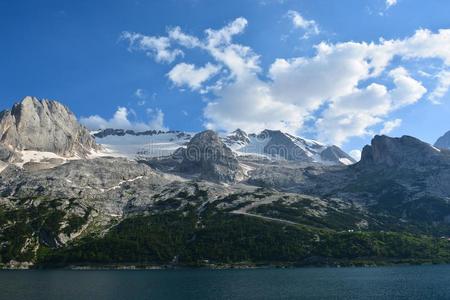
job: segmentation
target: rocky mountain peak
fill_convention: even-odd
[[[311,162],[312,160],[308,154],[303,147],[299,147],[291,137],[284,133],[279,130],[270,130],[266,129],[258,135],[258,139],[268,141],[264,148],[264,152],[269,154],[275,157],[280,157],[287,160],[300,161]]]
[[[232,133],[224,138],[224,142],[229,146],[236,145],[244,146],[250,143],[250,140],[248,134],[244,131],[240,129],[236,129],[236,130],[232,132]]]
[[[435,142],[434,146],[440,149],[450,149],[450,130],[443,135],[444,136],[439,137],[437,141]]]
[[[178,169],[183,172],[198,173],[204,178],[212,180],[233,182],[243,178],[243,171],[233,152],[220,138],[217,133],[211,130],[206,130],[195,135],[190,141],[185,149],[181,148],[176,155],[181,155],[181,162]]]
[[[334,145],[325,148],[320,154],[321,159],[325,161],[339,162],[346,165],[352,164],[356,162],[354,158],[353,158],[341,149],[338,147]]]
[[[29,96],[24,98],[21,102],[14,105],[11,110],[7,110],[0,113],[0,144],[11,151],[29,150],[51,152],[63,156],[68,157],[77,155],[81,157],[87,156],[91,150],[100,148],[96,144],[94,139],[90,134],[88,130],[79,124],[75,116],[67,107],[56,101],[42,100]]]
[[[372,140],[370,145],[368,145],[363,148],[360,164],[374,164],[383,165],[391,167],[412,167],[420,165],[437,164],[444,162],[449,158],[447,153],[445,153],[429,144],[410,136],[403,136],[399,138],[394,138],[383,135],[382,136],[376,135]]]

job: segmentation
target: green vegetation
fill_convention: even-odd
[[[258,206],[251,210],[252,214],[291,221],[299,225],[230,213],[230,211],[251,204],[243,198],[247,194],[233,194],[206,204],[207,194],[197,189],[192,193],[181,191],[165,201],[161,198],[156,201],[152,215],[135,215],[99,228],[86,230],[82,236],[61,248],[58,237],[61,233],[69,236],[85,227],[91,218],[92,209],[80,207],[75,201],[39,199],[17,200],[17,208],[0,207],[0,266],[13,260],[21,262],[32,261],[39,267],[56,267],[72,265],[115,265],[120,264],[151,265],[201,266],[242,264],[247,265],[356,265],[397,263],[450,262],[450,242],[445,239],[433,238],[439,231],[446,232],[445,226],[441,228],[424,220],[422,223],[400,222],[395,207],[391,215],[384,214],[384,207],[372,207],[372,215],[364,215],[354,207],[336,210],[339,204],[330,202],[325,206],[309,198],[292,200],[285,196],[274,202]],[[420,210],[427,212],[427,205],[433,205],[428,213],[436,213],[434,203],[441,203],[439,199],[420,199],[399,206],[401,212],[406,205],[411,217]],[[355,224],[371,217],[367,231],[358,231]],[[262,198],[273,195],[258,191],[257,195]],[[222,210],[216,207],[225,204],[227,208]]]
[[[387,232],[343,232],[306,226],[287,225],[251,217],[223,213],[208,209],[204,216],[200,217],[193,210],[186,213],[169,213],[152,216],[138,216],[124,220],[102,237],[96,236],[86,237],[64,248],[56,249],[47,249],[38,253],[38,267],[76,265],[107,264],[137,264],[150,265],[173,264],[191,266],[240,263],[255,264],[320,265],[341,264],[356,264],[396,262],[450,262],[450,243],[444,240],[424,236]]]

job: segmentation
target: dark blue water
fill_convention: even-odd
[[[52,300],[71,299],[205,299],[410,299],[450,299],[450,266],[410,266],[404,267],[356,268],[259,269],[247,270],[158,270],[136,271],[70,271],[62,270],[48,271],[0,271],[0,298],[13,300],[20,299],[48,299]]]

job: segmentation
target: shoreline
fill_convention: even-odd
[[[37,266],[28,264],[11,266],[6,265],[0,266],[0,271],[17,270],[64,270],[83,271],[134,270],[138,271],[145,270],[240,270],[263,269],[290,269],[313,268],[374,268],[398,266],[418,266],[441,265],[449,265],[450,261],[416,260],[392,260],[390,261],[336,261],[325,264],[312,264],[290,263],[270,263],[262,264],[242,263],[220,264],[207,264],[195,265],[191,264],[167,265],[125,264],[86,264],[59,266]]]

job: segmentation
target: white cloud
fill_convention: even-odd
[[[169,38],[183,46],[189,48],[199,47],[202,43],[196,37],[188,35],[182,32],[181,28],[177,26],[169,30],[168,34]]]
[[[386,0],[386,8],[389,8],[396,5],[397,4],[397,0]]]
[[[140,99],[145,99],[147,98],[147,94],[145,90],[138,88],[134,93],[135,96]]]
[[[314,20],[308,20],[303,17],[298,11],[293,10],[289,10],[287,13],[287,17],[291,20],[293,26],[296,28],[304,30],[306,32],[304,37],[306,38],[311,35],[315,34],[319,34],[320,32],[319,28],[317,24]]]
[[[331,143],[342,144],[352,137],[373,134],[375,126],[380,124],[389,117],[392,112],[413,104],[420,100],[427,91],[420,81],[409,74],[405,67],[409,60],[434,59],[441,60],[443,65],[450,66],[450,30],[441,30],[435,33],[428,30],[419,30],[412,36],[404,39],[384,40],[369,43],[359,42],[320,43],[315,46],[315,54],[308,56],[276,59],[265,73],[261,67],[259,56],[250,47],[233,42],[233,36],[243,33],[248,23],[244,18],[239,18],[220,29],[206,29],[204,38],[199,38],[183,33],[179,27],[169,30],[168,37],[171,43],[188,48],[197,48],[210,55],[213,62],[209,64],[223,68],[211,85],[205,85],[210,82],[208,74],[197,77],[200,68],[183,62],[168,72],[178,76],[169,76],[177,86],[186,85],[199,92],[209,91],[206,97],[208,102],[204,110],[205,127],[229,131],[238,128],[254,132],[267,128],[283,130],[294,133],[301,133],[306,121],[321,140]],[[197,76],[184,76],[185,70]]]
[[[109,128],[118,129],[127,129],[139,131],[143,131],[152,129],[159,130],[164,130],[166,129],[163,124],[164,122],[164,113],[160,110],[152,110],[149,114],[150,118],[147,123],[141,122],[136,122],[130,121],[129,116],[130,114],[135,115],[135,112],[124,107],[118,107],[118,108],[113,117],[109,119],[105,119],[98,115],[94,115],[87,117],[80,117],[80,123],[84,125],[91,130],[105,129]]]
[[[361,150],[355,149],[353,151],[352,149],[349,153],[350,156],[357,161],[359,161],[361,158]]]
[[[392,108],[395,109],[413,104],[419,100],[426,92],[426,88],[422,84],[422,83],[412,78],[406,70],[401,67],[397,68],[389,72],[389,76],[392,77],[393,81],[396,87],[391,93],[392,104]]]
[[[429,96],[429,100],[436,104],[439,104],[441,99],[446,95],[449,90],[450,86],[450,71],[441,71],[436,76],[438,80],[436,88],[431,92]]]
[[[220,71],[220,67],[219,66],[208,63],[203,67],[197,67],[192,64],[180,63],[175,66],[167,75],[169,78],[176,86],[181,87],[187,85],[193,90],[197,90],[201,88],[202,84]]]
[[[142,106],[146,104],[146,100],[148,97],[148,96],[145,90],[139,88],[134,92],[134,96],[139,99],[137,103],[140,106]]]
[[[363,89],[356,89],[352,92],[344,96],[336,98],[334,100],[317,121],[316,126],[320,139],[332,143],[340,145],[344,143],[351,137],[369,135],[374,134],[369,128],[379,123],[392,112],[404,106],[413,104],[417,101],[425,94],[426,90],[421,83],[411,78],[405,69],[401,68],[396,68],[388,73],[393,78],[394,88],[389,90],[383,85],[374,83]]]
[[[169,37],[160,37],[146,36],[138,33],[126,32],[122,32],[121,39],[129,41],[129,50],[140,50],[145,52],[149,56],[153,56],[157,62],[166,62],[170,63],[174,61],[178,56],[184,56],[184,52],[179,49],[171,49],[171,45]]]
[[[147,112],[150,117],[150,119],[148,123],[147,124],[149,129],[162,130],[167,130],[167,129],[164,125],[164,113],[159,109],[155,109],[151,110],[147,110]]]
[[[381,135],[386,135],[393,131],[395,129],[401,126],[402,120],[400,119],[396,119],[394,120],[388,121],[384,123],[383,127],[380,132]]]
[[[227,85],[215,92],[216,101],[209,102],[204,111],[205,116],[209,121],[206,126],[211,129],[222,130],[224,129],[229,131],[236,128],[241,128],[250,132],[256,132],[265,128],[278,129],[290,132],[294,132],[300,125],[303,116],[300,110],[295,105],[278,101],[273,97],[270,85],[260,80],[255,76],[249,75],[238,79],[232,84]]]

